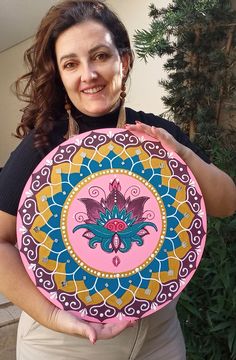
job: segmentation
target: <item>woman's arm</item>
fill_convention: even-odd
[[[231,216],[236,210],[236,188],[232,179],[225,173],[212,164],[208,164],[204,161],[190,149],[180,143],[170,134],[165,130],[161,128],[156,128],[136,121],[136,125],[127,125],[126,128],[134,131],[142,131],[160,141],[168,149],[177,153],[185,162],[191,170],[199,184],[204,198],[208,215],[219,217]]]
[[[129,321],[123,321],[116,324],[95,324],[80,320],[69,312],[59,309],[47,300],[41,293],[33,283],[26,272],[20,257],[19,252],[15,246],[16,240],[16,220],[15,216],[10,215],[0,210],[0,293],[2,293],[12,302],[18,306],[39,323],[53,330],[73,335],[79,335],[89,339],[93,344],[98,339],[108,339],[117,335],[127,327],[134,325]]]

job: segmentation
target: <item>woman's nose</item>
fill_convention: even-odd
[[[90,64],[84,64],[84,66],[82,68],[81,77],[81,81],[84,82],[88,82],[96,79],[98,75],[97,74],[95,67]]]

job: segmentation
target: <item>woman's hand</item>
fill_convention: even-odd
[[[96,340],[109,339],[115,337],[128,327],[133,326],[134,322],[130,321],[119,321],[118,323],[106,324],[92,323],[84,321],[69,312],[59,309],[48,300],[43,295],[37,288],[27,274],[20,257],[19,252],[14,245],[16,241],[16,217],[0,211],[0,293],[3,293],[8,299],[19,307],[34,319],[42,325],[52,330],[72,335],[77,335],[88,339],[94,344]]]
[[[91,343],[95,344],[96,340],[101,340],[110,339],[120,334],[124,330],[129,327],[134,326],[135,322],[126,320],[120,321],[116,323],[102,324],[98,323],[94,323],[85,321],[78,318],[74,315],[67,311],[59,309],[55,307],[54,308],[48,322],[47,327],[56,331],[73,335],[77,335],[89,339]]]
[[[126,129],[133,131],[141,131],[161,142],[162,144],[167,150],[172,151],[178,154],[188,166],[197,180],[202,192],[205,202],[206,208],[208,215],[219,217],[231,216],[236,210],[236,188],[232,179],[225,173],[212,164],[208,164],[204,161],[196,154],[192,150],[181,144],[170,134],[164,129],[146,125],[137,121],[135,125],[126,125]]]
[[[136,121],[136,125],[134,125],[126,124],[126,128],[129,130],[134,131],[140,131],[145,133],[150,136],[151,136],[161,142],[164,147],[168,150],[172,151],[176,153],[182,158],[184,158],[185,154],[186,153],[187,153],[189,149],[180,143],[169,133],[164,129],[162,128],[158,128],[144,124],[138,121]]]

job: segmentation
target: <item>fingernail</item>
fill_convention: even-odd
[[[137,321],[138,320],[131,320],[129,325],[130,327],[134,327],[136,325]]]
[[[93,336],[91,339],[90,337],[90,342],[94,345],[96,342],[96,340]]]
[[[137,120],[134,122],[137,124],[141,124],[141,122]]]

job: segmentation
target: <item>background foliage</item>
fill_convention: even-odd
[[[174,120],[190,137],[206,151],[214,164],[236,179],[236,126],[235,122],[236,112],[236,72],[235,68],[236,60],[236,12],[232,10],[230,1],[224,0],[173,0],[171,4],[162,9],[157,9],[155,5],[150,5],[150,30],[137,30],[135,36],[135,45],[138,56],[146,61],[150,57],[167,55],[167,60],[164,66],[168,74],[168,78],[159,82],[164,86],[167,95],[162,99],[167,109],[164,116]],[[213,218],[208,218],[208,231],[207,242],[203,258],[195,275],[181,297],[178,307],[179,317],[181,321],[186,341],[188,360],[236,360],[236,216],[223,219]]]

